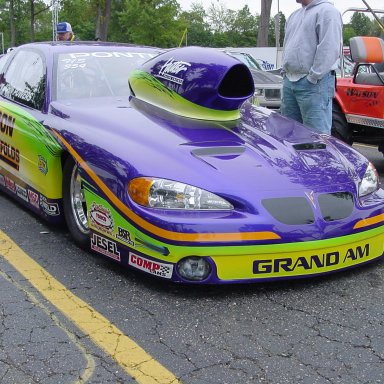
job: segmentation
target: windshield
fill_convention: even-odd
[[[251,56],[248,54],[240,52],[229,52],[230,55],[236,58],[246,65],[250,68],[253,69],[262,70],[262,69],[255,59]]]
[[[154,50],[133,49],[127,50],[116,48],[116,50],[103,50],[103,47],[99,47],[100,51],[63,53],[58,55],[57,59],[56,82],[56,99],[86,98],[93,97],[116,96],[128,96],[130,93],[128,82],[128,78],[131,71],[135,69],[141,64],[157,54]]]

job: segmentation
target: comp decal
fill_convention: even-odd
[[[150,260],[144,257],[130,252],[128,264],[133,267],[148,273],[167,279],[171,279],[173,272],[173,264],[166,263],[162,263],[155,261]]]

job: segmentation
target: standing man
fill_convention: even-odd
[[[59,22],[56,27],[57,39],[60,41],[73,41],[75,40],[75,36],[73,33],[72,28],[70,23],[66,22]]]
[[[296,0],[297,3],[301,3],[302,7],[294,12],[287,20],[283,54],[282,73],[284,78],[283,87],[283,95],[281,109],[281,113],[312,128],[315,132],[331,134],[332,116],[332,102],[335,92],[335,70],[338,65],[342,41],[342,20],[341,15],[330,0]]]

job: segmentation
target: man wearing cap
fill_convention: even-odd
[[[62,41],[74,41],[75,39],[75,35],[73,34],[71,24],[67,22],[59,22],[57,25],[56,31],[57,35],[57,40]]]

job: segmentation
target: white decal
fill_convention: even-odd
[[[28,195],[28,193],[26,189],[22,187],[17,184],[16,185],[16,192],[17,196],[24,200],[24,201],[29,202]]]
[[[51,216],[57,216],[60,214],[59,209],[59,207],[57,203],[53,203],[49,202],[48,201],[46,197],[42,195],[40,195],[40,205],[45,213]]]
[[[182,84],[183,83],[183,79],[174,75],[187,71],[191,64],[187,62],[181,61],[176,61],[175,59],[171,58],[161,67],[161,68],[158,74],[159,77],[172,81],[178,84]]]
[[[120,261],[120,253],[117,249],[117,244],[114,242],[108,239],[103,237],[96,234],[92,234],[91,245],[91,249],[95,251],[111,258],[115,260]]]
[[[110,210],[97,203],[93,202],[90,209],[89,214],[91,220],[91,224],[97,229],[103,232],[112,233],[114,228],[114,222]]]
[[[33,191],[32,190],[28,190],[28,196],[30,204],[36,207],[37,208],[39,208],[39,195]]]
[[[171,279],[173,271],[173,265],[171,264],[161,263],[149,260],[141,256],[137,255],[133,253],[129,253],[129,265],[145,272],[158,276],[168,279]]]

